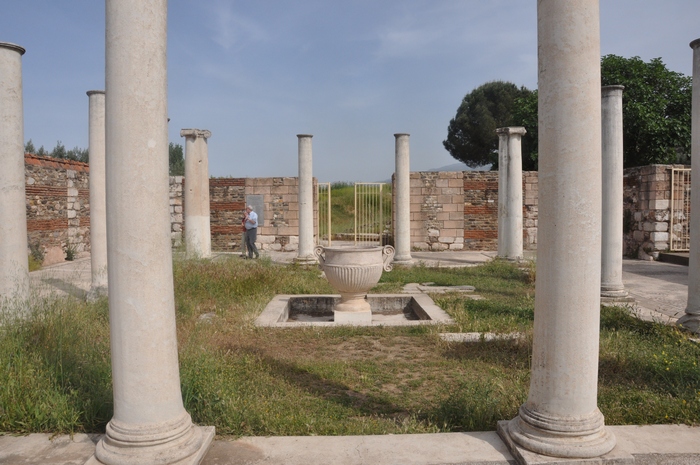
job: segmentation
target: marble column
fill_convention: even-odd
[[[213,439],[214,427],[195,427],[183,405],[179,374],[170,231],[168,157],[166,48],[167,0],[106,0],[106,177],[109,305],[114,413],[90,463],[119,464],[199,464]]]
[[[399,264],[409,264],[413,262],[411,254],[410,241],[410,181],[409,134],[401,133],[395,135],[395,189],[396,221],[394,239],[396,254],[393,262]]]
[[[106,294],[108,290],[107,269],[106,194],[105,180],[105,92],[100,90],[92,90],[87,92],[89,99],[89,163],[90,167],[89,184],[90,218],[91,276],[91,287],[87,295],[88,301],[93,301]]]
[[[18,309],[23,307],[29,295],[28,251],[26,211],[24,147],[22,73],[22,57],[26,50],[15,44],[0,42],[0,164],[2,168],[0,172],[0,305]]]
[[[301,134],[296,136],[298,137],[298,167],[299,171],[298,184],[299,224],[299,238],[298,255],[295,259],[296,262],[303,263],[316,263],[316,259],[314,253],[314,229],[313,206],[313,185],[312,162],[312,135]]]
[[[499,181],[498,204],[498,256],[510,260],[519,260],[523,258],[523,197],[522,174],[522,152],[521,145],[522,137],[527,131],[522,127],[505,127],[496,129],[499,139]]]
[[[207,130],[191,129],[182,129],[180,135],[185,138],[185,181],[184,204],[184,219],[186,254],[187,258],[209,258],[211,253],[210,204],[208,160],[208,150],[207,139],[211,137],[211,132]]]
[[[601,298],[608,300],[625,298],[628,294],[624,287],[622,280],[623,234],[623,131],[622,96],[624,85],[602,86],[601,114],[602,122],[602,210],[601,223],[602,227],[601,270]]]
[[[690,241],[688,281],[688,299],[685,314],[678,321],[678,325],[700,335],[700,215],[691,213],[690,224]],[[691,205],[700,205],[700,175],[696,175],[700,172],[700,39],[696,39],[689,44],[693,50],[692,104],[691,141],[691,165],[692,173],[696,173],[691,179]]]
[[[531,382],[527,401],[520,407],[519,415],[509,422],[499,422],[499,432],[520,462],[533,463],[532,454],[568,458],[589,458],[603,456],[615,447],[615,438],[605,427],[603,416],[597,406],[600,299],[601,140],[600,47],[599,0],[538,0],[539,178],[539,218],[537,272]]]

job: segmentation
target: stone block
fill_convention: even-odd
[[[634,212],[634,220],[638,222],[643,220],[643,217],[642,212]]]
[[[453,243],[449,245],[449,250],[463,250],[464,246],[464,244],[462,243]]]
[[[650,215],[654,221],[661,222],[666,222],[670,220],[670,211],[668,210],[658,210],[651,212],[651,214]]]
[[[74,210],[67,210],[67,218],[72,219],[72,218],[76,218],[77,214],[78,213]]]
[[[450,213],[448,212],[438,212],[437,215],[437,220],[439,221],[443,221],[450,220]]]
[[[271,244],[275,242],[276,238],[276,237],[271,235],[267,235],[263,236],[264,235],[259,235],[257,238],[258,242],[262,243],[263,244]]]
[[[653,242],[668,242],[669,238],[669,233],[667,232],[652,232],[650,235],[650,240]]]
[[[670,207],[670,201],[665,199],[660,199],[656,200],[649,200],[648,204],[648,208],[652,210],[662,210],[669,209]]]
[[[448,188],[449,186],[449,180],[447,179],[437,179],[436,182],[436,187],[443,188]]]
[[[298,249],[298,242],[296,243],[290,243],[292,242],[288,243],[284,246],[284,251],[289,251],[287,252],[293,251],[297,251]]]
[[[635,241],[640,242],[644,240],[645,239],[645,235],[643,231],[637,230],[633,232],[633,237]]]
[[[67,196],[70,197],[78,197],[79,194],[78,189],[72,187],[67,189]]]
[[[176,213],[182,213],[183,211],[183,207],[181,206],[174,206],[173,212],[174,211]]]
[[[454,237],[446,236],[440,236],[438,239],[438,241],[442,243],[451,244],[455,242],[455,238]]]
[[[440,235],[440,230],[430,228],[432,229],[428,229],[428,237],[439,237]]]
[[[270,250],[277,251],[281,251],[282,249],[282,245],[278,243],[271,243],[273,244],[268,244],[268,249]]]
[[[461,190],[463,189],[463,185],[464,181],[461,177],[460,178],[450,179],[448,181],[448,187],[454,188],[458,188]]]
[[[413,242],[412,247],[417,250],[429,250],[430,246],[425,242],[419,241],[417,242]]]
[[[442,251],[447,250],[449,246],[443,243],[437,242],[430,244],[430,249],[434,251]]]
[[[288,237],[289,241],[289,244],[297,244],[299,243],[299,239],[298,236],[290,236]]]

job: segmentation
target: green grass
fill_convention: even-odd
[[[455,325],[408,327],[362,327],[274,329],[254,327],[253,320],[276,293],[333,293],[317,268],[275,265],[268,260],[244,261],[234,258],[218,261],[175,261],[176,307],[183,399],[195,422],[214,426],[223,435],[306,435],[371,434],[494,430],[498,420],[513,418],[528,395],[534,298],[533,272],[499,261],[468,269],[397,268],[385,275],[373,292],[395,292],[408,282],[433,282],[439,285],[473,284],[484,300],[473,300],[458,294],[434,295],[435,301],[455,319]],[[31,316],[22,320],[5,319],[0,335],[0,430],[8,432],[102,432],[112,413],[107,300],[89,304],[70,299],[55,299],[37,303]],[[674,328],[635,319],[623,308],[602,309],[601,322],[599,405],[607,424],[700,423],[700,347]],[[459,331],[524,332],[523,340],[459,344],[442,342],[437,333]],[[215,314],[210,320],[199,319],[202,314]]]
[[[331,226],[333,234],[349,234],[354,233],[355,227],[355,190],[353,183],[338,182],[331,185],[331,212],[332,222]],[[384,184],[382,192],[382,198],[385,222],[390,220],[392,196],[391,191],[391,184]],[[378,207],[372,216],[378,216]]]

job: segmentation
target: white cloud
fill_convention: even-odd
[[[235,3],[223,0],[216,0],[209,5],[211,18],[210,20],[212,35],[211,39],[225,50],[229,50],[235,47],[240,47],[249,42],[263,42],[269,40],[269,35],[265,29],[257,22],[244,16],[239,12],[235,10]]]

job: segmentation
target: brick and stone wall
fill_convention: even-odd
[[[624,212],[623,222],[624,242],[624,255],[649,260],[657,258],[660,251],[666,251],[669,247],[669,234],[671,191],[671,168],[688,168],[683,165],[650,165],[648,166],[629,168],[624,170]]]
[[[299,206],[297,197],[298,180],[294,177],[272,177],[268,178],[209,178],[210,194],[210,223],[212,238],[212,251],[240,251],[243,237],[241,224],[246,204],[246,195],[262,195],[264,206],[264,224],[258,228],[257,243],[259,250],[294,251],[298,249]],[[174,246],[180,245],[185,226],[183,219],[183,191],[186,180],[182,177],[170,177],[170,197],[171,231]],[[314,217],[318,215],[317,206],[314,206]]]
[[[537,250],[538,207],[538,197],[539,193],[538,186],[538,172],[534,171],[523,172],[523,245],[524,250]]]
[[[498,245],[498,171],[465,171],[464,176],[464,205],[463,210],[465,227],[464,232],[465,250],[496,250]]]
[[[31,247],[38,247],[44,254],[44,265],[56,263],[64,260],[68,247],[76,253],[87,252],[90,248],[89,227],[90,223],[89,198],[89,166],[85,163],[70,160],[42,157],[25,153],[25,178],[28,242]]]
[[[462,250],[464,246],[464,231],[465,227],[464,210],[465,197],[463,187],[463,172],[412,172],[410,176],[411,202],[411,244],[413,249],[438,251],[445,250]]]

